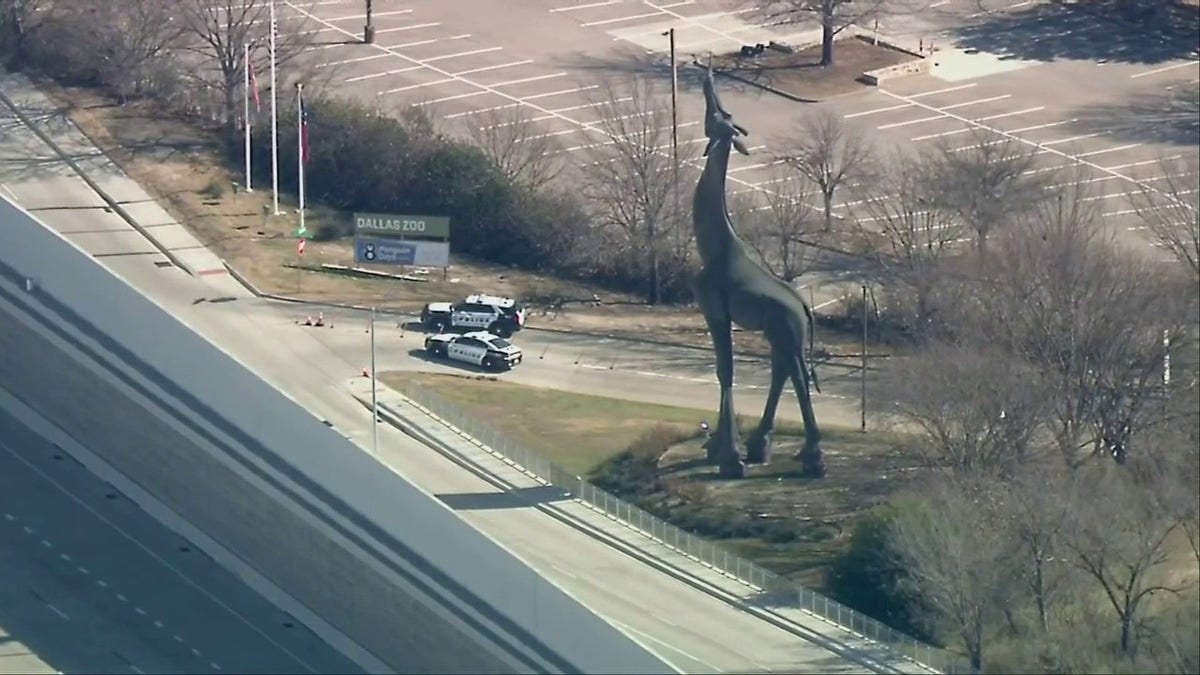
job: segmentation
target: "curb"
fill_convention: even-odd
[[[21,123],[31,131],[82,179],[102,200],[110,209],[148,241],[175,266],[191,276],[196,276],[196,272],[183,264],[181,260],[154,238],[145,228],[135,221],[125,209],[86,174],[72,158],[68,155],[46,134],[33,123],[12,101],[4,92],[0,90],[0,99],[14,114]],[[120,167],[107,152],[100,148],[98,144],[68,116],[67,121],[96,147],[101,156],[119,169]]]
[[[857,653],[854,648],[783,617],[775,612],[757,607],[736,595],[693,576],[665,561],[643,553],[619,538],[597,529],[564,512],[551,503],[535,502],[529,506],[564,524],[646,565],[731,606],[754,616],[782,630],[812,642],[846,659],[877,673],[899,673],[898,669],[867,655]],[[378,408],[380,417],[390,425],[450,460],[485,481],[506,492],[518,489],[515,485],[493,474],[444,442],[432,436],[386,404],[379,403]],[[516,463],[501,456],[496,457],[545,486],[558,489],[575,501],[583,502],[568,490],[555,486]],[[353,398],[371,412],[371,404],[352,392]],[[873,642],[863,636],[859,637],[890,652],[888,645]],[[906,655],[895,652],[896,657],[910,661]],[[848,631],[845,627],[830,623],[839,630]],[[491,449],[481,446],[489,454],[497,456]],[[447,426],[438,418],[434,418],[437,423]],[[412,407],[413,403],[405,397],[405,401]]]

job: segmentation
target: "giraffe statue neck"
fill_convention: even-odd
[[[730,140],[722,140],[713,144],[694,194],[693,213],[694,232],[701,260],[705,263],[729,254],[741,245],[729,219],[726,202],[726,175],[731,147]]]

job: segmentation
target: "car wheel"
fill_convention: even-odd
[[[493,371],[500,370],[499,364],[494,357],[489,356],[484,359],[482,364],[485,369]]]
[[[488,328],[488,331],[502,338],[509,339],[512,335],[512,331],[507,323],[495,322]]]

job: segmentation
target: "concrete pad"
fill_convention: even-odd
[[[664,20],[607,31],[614,38],[625,40],[652,51],[661,52],[669,49],[668,41],[660,34],[674,27],[677,53],[687,54],[691,50],[722,52],[740,48],[743,44],[751,44],[778,39],[776,35],[739,18],[722,13],[694,16],[683,20],[670,17]]]
[[[953,82],[1015,71],[1034,66],[1044,64],[1040,61],[1019,59],[985,52],[970,53],[960,49],[943,49],[936,53],[930,70],[931,74],[943,80]]]
[[[91,191],[84,192],[77,189],[79,182],[77,175],[65,168],[52,174],[42,174],[30,176],[28,180],[5,182],[6,186],[12,194],[16,196],[23,208],[33,211],[44,209],[63,208],[82,209],[87,208],[102,209],[107,205],[100,197]]]
[[[201,246],[194,236],[181,225],[173,223],[144,227],[149,236],[161,246],[172,251],[197,248]]]
[[[100,256],[130,254],[147,254],[158,253],[157,249],[137,232],[131,228],[125,231],[109,232],[86,232],[64,233],[67,238],[94,256]]]
[[[149,197],[144,188],[121,172],[111,162],[104,171],[86,172],[90,179],[113,200],[119,203],[128,210],[133,204],[149,201]],[[173,221],[159,206],[157,212],[151,220],[145,222],[146,225],[160,224]]]
[[[121,208],[136,222],[144,228],[151,228],[176,224],[176,220],[157,203],[149,200],[143,191],[139,201],[128,201],[120,203]]]
[[[191,248],[189,249],[172,249],[171,253],[196,276],[205,276],[216,273],[227,274],[227,270],[219,257],[207,249],[201,248]]]

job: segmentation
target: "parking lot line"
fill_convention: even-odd
[[[895,105],[844,115],[844,118],[849,119],[878,113],[891,111],[911,107],[912,104],[906,103],[904,104]]]
[[[975,87],[979,83],[971,83],[943,88],[911,95],[908,95],[907,98],[920,98],[933,95],[952,92]]]
[[[472,34],[462,34],[441,38],[420,40],[387,47],[384,49],[395,50],[437,43],[470,38]]]
[[[1142,146],[1142,143],[1132,143],[1134,144],[1129,144],[1112,148],[1103,149],[1075,155],[1076,158],[1080,158],[1121,151]]]
[[[1072,163],[1089,167],[1095,170],[1113,175],[1135,184],[1144,184],[1130,176],[1107,169],[1083,158],[1077,157],[1055,149],[1046,147],[1045,143],[1036,142],[984,124],[977,123],[949,111],[946,115],[966,124],[1012,139],[1018,142],[1061,157]],[[933,112],[937,112],[938,108],[913,100],[908,97],[883,89],[879,89],[880,92],[897,100],[909,102]],[[1160,191],[1150,186],[1144,187],[1159,194]]]
[[[524,100],[534,100],[584,91],[593,90],[599,88],[599,85],[588,85],[573,88],[537,94],[524,97]]]
[[[1040,145],[1045,147],[1068,143],[1080,140],[1102,136],[1111,133],[1108,131],[1103,131],[1080,135],[1041,143]],[[1055,152],[1052,150],[1044,150],[1041,152]]]
[[[422,59],[422,62],[429,63],[456,58],[503,50],[502,46],[483,48],[427,58]]]
[[[460,76],[470,74],[519,66],[533,63],[531,59],[526,59],[503,64],[480,67],[454,73],[455,76]]]
[[[479,91],[475,91],[462,94],[453,95],[412,103],[411,106],[416,107],[435,104],[478,96],[487,94],[489,92]]]
[[[875,128],[878,130],[883,130],[895,128],[947,118],[946,114],[940,114],[932,116],[909,120],[878,126]]]
[[[630,21],[646,18],[661,16],[661,12],[656,11],[654,12],[621,17],[582,23],[582,27],[590,27],[613,24],[621,22]]]
[[[565,76],[569,73],[566,72],[555,73],[542,75],[495,83],[487,85],[492,88],[543,80],[557,78]]]
[[[385,51],[416,66],[423,66],[433,72],[444,76],[444,81],[456,81],[508,100],[517,105],[523,105],[535,111],[545,114],[554,114],[557,119],[590,132],[610,138],[614,137],[594,123],[585,122],[568,116],[552,112],[547,108],[531,102],[529,98],[524,98],[499,90],[495,84],[485,84],[463,77],[455,77],[449,72],[437,66],[376,43],[372,47],[381,51]],[[283,5],[291,10],[320,24],[330,25],[320,17],[300,7],[292,0],[283,0]],[[709,141],[704,137],[683,142],[686,145]],[[357,34],[349,30],[338,29],[349,38],[356,38]],[[754,185],[733,177],[729,182],[745,185]],[[665,152],[672,147],[668,144],[654,150]],[[429,86],[436,83],[427,83],[421,86]]]
[[[601,1],[578,5],[566,6],[555,8],[548,10],[552,13],[566,12],[585,9],[619,4],[623,0],[605,0]]]
[[[395,93],[417,89],[457,81],[454,77],[450,77],[430,82],[406,86],[383,91],[377,94],[380,95]]]
[[[974,119],[975,122],[987,121],[1020,115],[1043,110],[1045,106],[1037,106],[1037,107],[997,114]],[[910,141],[919,141],[948,136],[958,135],[971,132],[971,128],[961,129],[938,133],[925,135],[911,138]],[[995,141],[987,143],[978,144],[955,149],[955,152],[984,146],[997,143]],[[1047,125],[1040,125],[1032,128],[1039,128]],[[1021,130],[1015,130],[1008,133],[1016,133]]]
[[[390,56],[389,54],[373,54],[373,55],[323,63],[317,64],[315,68],[321,68],[338,66],[378,59]]]
[[[410,66],[399,69],[367,74],[359,76],[352,77],[345,80],[346,83],[352,83],[371,79],[420,70],[424,67],[422,66]]]
[[[441,22],[430,22],[432,23],[415,24],[397,27],[386,28],[380,29],[376,29],[376,34],[382,34],[427,28],[428,28],[441,26]]]
[[[373,12],[371,17],[375,18],[407,14],[414,10],[410,9],[393,10],[382,12]],[[339,17],[323,19],[325,21],[332,22],[336,22],[352,20],[366,20],[367,14],[355,14]]]
[[[1109,170],[1115,170],[1129,168],[1162,162],[1170,161],[1183,158],[1183,154],[1177,154],[1157,159],[1145,160],[1107,167],[1104,167]]]
[[[445,119],[456,119],[467,116],[477,114],[502,110],[510,108],[519,107],[522,103],[510,103],[502,105],[476,109],[450,114],[445,116]]]
[[[1135,79],[1169,71],[1184,67],[1196,67],[1200,62],[1194,60],[1162,67],[1159,68],[1130,75],[1130,79]]]
[[[361,82],[366,79],[373,79],[379,77],[387,77],[391,74],[397,74],[409,72],[418,71],[425,66],[408,66],[392,71],[374,72],[352,77],[346,79],[347,84],[354,82]]]

